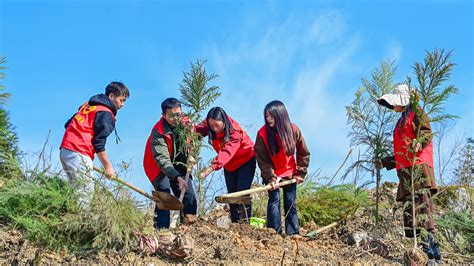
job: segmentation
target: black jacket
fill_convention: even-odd
[[[100,111],[96,113],[94,121],[93,132],[94,130],[94,136],[92,140],[92,144],[94,148],[96,153],[101,152],[105,150],[106,140],[109,135],[114,131],[115,127],[115,122],[114,118],[110,112],[104,111]],[[97,94],[99,95],[92,96],[88,102],[90,106],[100,105],[104,106],[110,109],[115,116],[117,114],[117,110],[115,106],[111,100],[104,94]],[[74,115],[65,123],[65,129],[68,126],[74,116]]]

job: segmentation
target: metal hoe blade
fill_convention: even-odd
[[[178,198],[169,193],[165,192],[156,191],[152,191],[153,196],[153,200],[157,203],[158,208],[164,210],[182,210],[184,206],[182,202],[180,202]]]
[[[250,196],[231,197],[229,197],[217,196],[216,199],[215,197],[216,202],[220,203],[239,204],[251,204],[252,202],[252,197]]]

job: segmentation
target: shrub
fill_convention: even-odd
[[[300,218],[301,224],[304,225],[312,221],[319,225],[326,225],[346,218],[356,212],[360,206],[367,203],[368,199],[368,193],[364,190],[359,190],[350,184],[344,184],[327,187],[318,187],[315,183],[311,182],[300,186],[297,192],[297,205]]]
[[[103,249],[128,250],[134,246],[136,240],[132,233],[136,230],[149,230],[147,223],[151,218],[146,217],[139,205],[127,191],[120,187],[107,186],[103,180],[96,180],[94,195],[91,205],[85,208],[78,205],[78,198],[75,188],[59,176],[37,175],[32,181],[22,180],[6,183],[0,190],[0,220],[8,222],[13,226],[26,232],[26,237],[33,242],[39,243],[56,251],[63,249],[73,251],[79,251],[91,249]]]

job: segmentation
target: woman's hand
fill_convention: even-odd
[[[293,176],[293,177],[296,181],[297,184],[300,184],[304,182],[304,179],[300,176],[295,176],[297,175]]]
[[[414,152],[417,153],[422,149],[422,147],[421,143],[417,142],[419,143],[416,143],[414,148]]]
[[[275,178],[272,178],[271,182],[269,183],[271,186],[271,190],[274,190],[279,188],[279,181],[282,179],[279,177]]]

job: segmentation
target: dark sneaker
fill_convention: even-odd
[[[431,232],[429,232],[428,237],[428,242],[430,246],[430,248],[435,260],[441,262],[441,254],[440,250],[439,245],[433,233]]]
[[[433,262],[435,258],[429,242],[428,243],[423,241],[422,243],[421,241],[421,247],[424,253],[427,254],[429,260],[433,260]]]
[[[436,243],[434,243],[431,247],[432,252],[434,257],[437,262],[441,263],[441,253],[439,247],[440,246]]]

